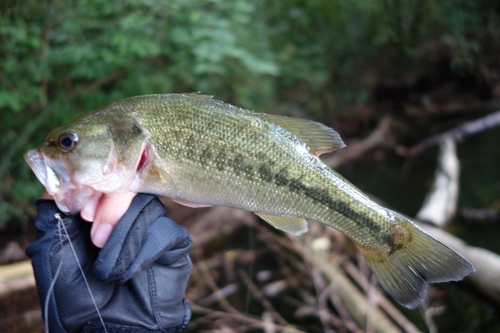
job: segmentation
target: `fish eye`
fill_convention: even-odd
[[[64,152],[68,152],[74,148],[78,141],[78,137],[76,133],[70,132],[65,133],[61,134],[58,140],[58,146],[60,150]]]

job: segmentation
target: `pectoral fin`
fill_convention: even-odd
[[[307,221],[303,218],[285,217],[272,215],[268,215],[259,213],[254,213],[270,224],[274,227],[281,230],[291,233],[295,235],[301,235],[308,231]]]
[[[329,127],[321,123],[309,120],[276,115],[264,114],[262,117],[289,131],[300,139],[309,147],[312,154],[318,156],[324,153],[345,147],[345,144],[338,133]]]
[[[172,195],[178,195],[179,192],[175,183],[171,177],[168,172],[163,166],[160,161],[155,151],[155,157],[152,163],[152,167],[148,170],[151,177],[151,181],[155,183],[154,184],[153,189],[159,185],[167,189],[169,193],[172,193]]]

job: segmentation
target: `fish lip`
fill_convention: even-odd
[[[74,187],[72,185],[70,173],[67,163],[60,161],[51,159],[38,151],[38,149],[34,149],[27,152],[24,157],[26,161],[42,184],[46,187],[47,191],[50,195],[54,195],[59,192],[63,188]]]
[[[32,149],[24,154],[24,158],[27,163],[35,174],[38,179],[42,184],[42,185],[46,186],[47,182],[46,165],[44,157],[37,149]]]
[[[83,185],[77,186],[73,181],[71,175],[72,169],[68,162],[56,160],[54,160],[46,156],[37,149],[33,149],[25,153],[24,157],[26,161],[46,190],[54,199],[58,207],[62,212],[73,215],[79,212],[85,205],[88,199],[94,192],[92,188]]]

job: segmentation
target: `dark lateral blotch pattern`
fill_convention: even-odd
[[[325,188],[313,186],[309,186],[303,183],[300,178],[295,178],[289,177],[286,169],[282,169],[274,175],[274,183],[278,186],[287,186],[292,192],[304,194],[306,196],[328,207],[334,211],[348,218],[361,227],[369,229],[374,237],[390,247],[392,252],[398,249],[391,235],[383,231],[377,222],[370,217],[362,213],[357,212],[346,203],[340,200],[334,200]]]
[[[186,157],[196,160],[201,163],[206,165],[210,162],[214,165],[216,170],[220,172],[229,172],[237,176],[242,176],[250,180],[260,180],[281,187],[287,187],[292,192],[304,195],[318,203],[326,206],[334,211],[351,220],[359,227],[369,229],[374,238],[390,247],[390,253],[396,251],[398,247],[390,233],[384,232],[379,224],[369,216],[353,209],[344,201],[333,199],[327,189],[320,187],[307,185],[302,181],[300,177],[291,177],[286,168],[282,168],[277,171],[273,171],[274,162],[263,159],[258,167],[254,167],[249,161],[249,159],[240,153],[229,152],[224,145],[207,145],[195,140],[189,136],[184,139],[186,149],[185,151]]]

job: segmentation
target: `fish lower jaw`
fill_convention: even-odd
[[[80,212],[86,205],[89,200],[97,191],[92,188],[88,186],[79,186],[81,187],[67,188],[63,188],[59,191],[53,195],[55,201],[59,209],[64,213],[70,215],[74,215]]]

